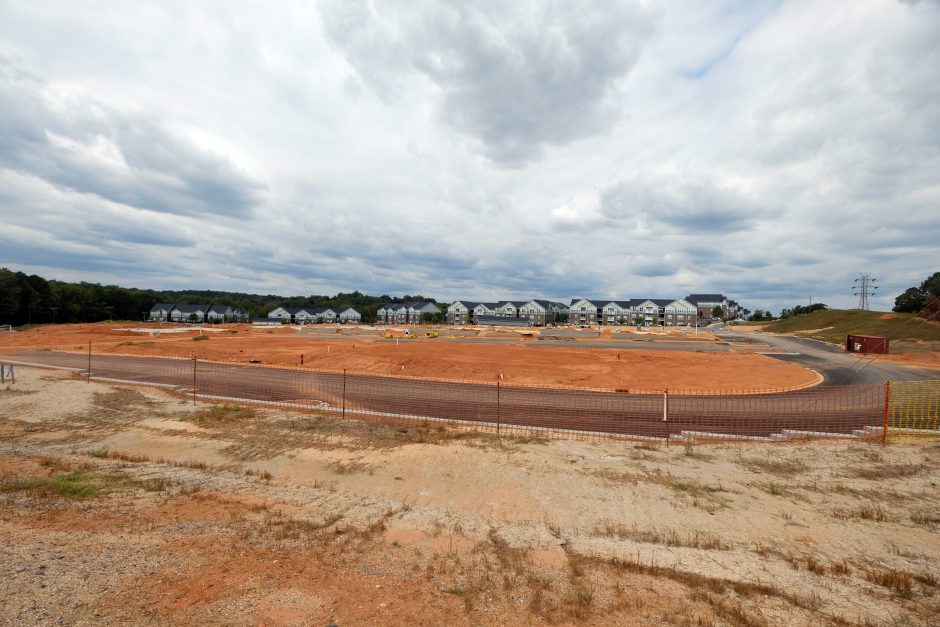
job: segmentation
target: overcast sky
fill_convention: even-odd
[[[4,0],[0,8],[0,265],[53,278],[167,289],[220,289],[261,293],[420,293],[443,299],[666,297],[719,290],[752,309],[822,301],[840,309],[854,304],[850,288],[859,271],[881,279],[876,308],[889,309],[896,294],[940,269],[940,3],[926,1],[554,2],[305,1],[301,2],[48,2]]]

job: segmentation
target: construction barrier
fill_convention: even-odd
[[[906,438],[940,437],[940,380],[929,380],[927,381],[893,381],[887,384],[888,391],[887,436],[890,440]]]
[[[938,432],[938,401],[940,381],[909,382],[831,387],[818,386],[795,390],[689,392],[673,390],[620,390],[510,385],[500,381],[481,383],[317,371],[304,368],[210,362],[193,359],[94,352],[90,344],[51,348],[0,348],[0,362],[25,366],[65,369],[84,379],[155,386],[195,399],[267,405],[299,410],[325,412],[341,416],[404,423],[444,423],[492,433],[518,433],[586,439],[635,439],[669,443],[693,441],[744,441],[767,442],[807,439],[864,439],[881,442],[900,434],[932,435]]]

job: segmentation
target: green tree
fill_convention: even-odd
[[[717,305],[713,308],[712,313],[712,317],[715,318],[722,318],[724,313],[724,312],[723,308],[719,305]]]
[[[936,297],[940,298],[940,272],[935,272],[921,283],[919,287],[912,287],[906,290],[896,298],[893,311],[898,312],[905,312],[916,313],[922,310],[928,297],[932,295]]]

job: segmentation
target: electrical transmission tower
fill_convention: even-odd
[[[874,295],[879,286],[875,285],[877,279],[872,277],[867,273],[860,273],[859,277],[855,279],[853,287],[853,295],[860,297],[857,308],[863,310],[869,310],[869,297]]]

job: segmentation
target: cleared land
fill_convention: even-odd
[[[518,624],[537,623],[735,625],[897,624],[930,625],[940,611],[940,493],[940,444],[879,445],[852,444],[698,447],[658,447],[488,437],[426,426],[398,427],[321,416],[185,403],[157,392],[83,383],[52,373],[23,368],[16,384],[0,391],[0,622],[252,624]]]
[[[744,391],[801,387],[818,381],[815,373],[806,368],[749,352],[696,352],[694,343],[680,337],[661,336],[656,340],[688,346],[688,350],[667,351],[634,349],[635,343],[625,340],[623,349],[591,348],[592,339],[570,341],[578,347],[543,347],[538,339],[513,332],[496,332],[512,339],[508,344],[487,344],[486,338],[451,340],[445,338],[402,340],[383,340],[380,331],[352,329],[350,336],[333,333],[300,333],[291,329],[254,329],[244,325],[228,325],[220,332],[206,332],[196,341],[195,333],[152,336],[114,329],[124,326],[100,323],[88,325],[60,325],[19,332],[0,339],[2,345],[83,347],[92,341],[95,351],[139,355],[196,357],[217,362],[300,366],[301,354],[306,368],[329,371],[451,379],[462,381],[554,385],[615,389],[727,390]]]

